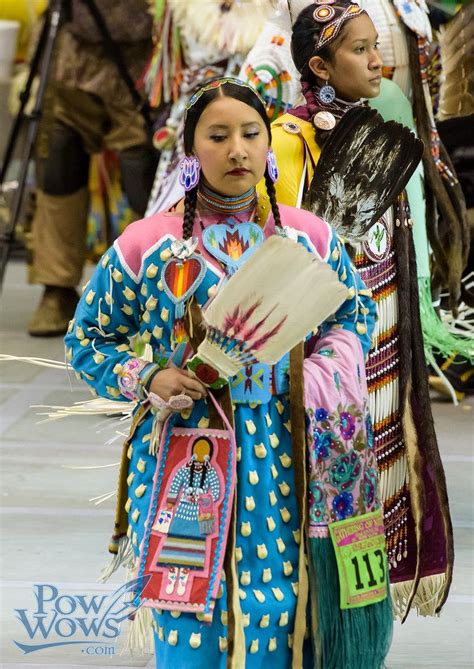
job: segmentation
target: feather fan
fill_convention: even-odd
[[[304,206],[334,226],[339,234],[352,243],[360,242],[367,234],[369,229],[396,199],[405,187],[421,159],[423,151],[423,143],[406,127],[394,121],[384,122],[378,111],[364,107],[357,107],[347,112],[328,138],[321,153]]]
[[[207,325],[206,337],[197,349],[197,359],[219,371],[222,377],[234,376],[240,369],[257,361],[273,365],[338,308],[348,295],[348,288],[339,279],[337,274],[322,259],[290,239],[275,235],[265,241],[239,271],[234,274],[205,311],[204,318]]]

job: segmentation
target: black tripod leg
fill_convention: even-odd
[[[47,35],[45,39],[44,53],[41,65],[41,70],[37,95],[34,107],[31,115],[26,138],[24,151],[22,157],[20,174],[18,180],[18,186],[13,201],[11,218],[1,238],[0,257],[0,289],[2,288],[5,271],[14,237],[16,225],[19,217],[25,184],[30,160],[36,140],[46,86],[55,44],[61,19],[62,9],[62,0],[55,0],[48,22]]]
[[[28,78],[24,88],[19,97],[20,101],[20,107],[10,131],[0,172],[0,189],[6,178],[7,171],[15,148],[21,126],[24,119],[24,111],[30,97],[32,84],[37,73],[38,69],[46,42],[49,26],[49,21],[47,17],[44,22],[38,43],[33,57],[30,66]]]

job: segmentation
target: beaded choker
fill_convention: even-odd
[[[221,214],[228,215],[236,214],[244,212],[250,212],[254,210],[257,202],[256,187],[251,188],[246,192],[239,196],[235,197],[224,196],[216,193],[208,188],[204,185],[200,184],[197,196],[198,203],[202,209]]]

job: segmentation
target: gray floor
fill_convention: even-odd
[[[63,405],[90,398],[88,392],[74,379],[70,382],[65,373],[18,363],[0,362],[1,442],[1,612],[1,651],[2,667],[141,667],[153,664],[150,656],[131,656],[122,652],[124,633],[107,656],[88,655],[83,645],[45,649],[26,655],[12,642],[29,643],[28,633],[14,610],[25,609],[30,619],[36,608],[34,585],[51,584],[58,590],[57,596],[84,594],[88,597],[112,594],[122,581],[122,576],[115,575],[107,585],[97,584],[96,578],[107,559],[107,544],[113,517],[114,503],[112,499],[97,507],[87,500],[115,488],[118,467],[95,469],[75,469],[70,467],[111,464],[119,460],[120,441],[105,447],[104,442],[114,433],[115,423],[97,418],[73,418],[41,424],[40,409],[31,409],[32,405]],[[455,576],[450,597],[439,619],[424,619],[411,616],[404,626],[397,625],[387,668],[416,668],[473,667],[473,473],[473,400],[456,407],[439,399],[433,405],[439,439],[447,474],[455,530],[456,552]],[[62,359],[62,339],[31,339],[25,332],[26,324],[40,295],[39,288],[26,285],[24,265],[12,262],[8,268],[2,301],[1,336],[1,353]],[[65,614],[72,602],[65,597],[56,605]],[[43,607],[48,613],[51,601]]]

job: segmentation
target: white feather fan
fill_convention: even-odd
[[[220,372],[221,376],[229,377],[234,375],[243,367],[257,361],[274,364],[334,312],[348,296],[348,289],[339,279],[337,274],[322,259],[290,239],[275,235],[266,240],[238,272],[232,276],[204,313],[207,330],[206,338],[199,346],[197,353],[199,359]]]

